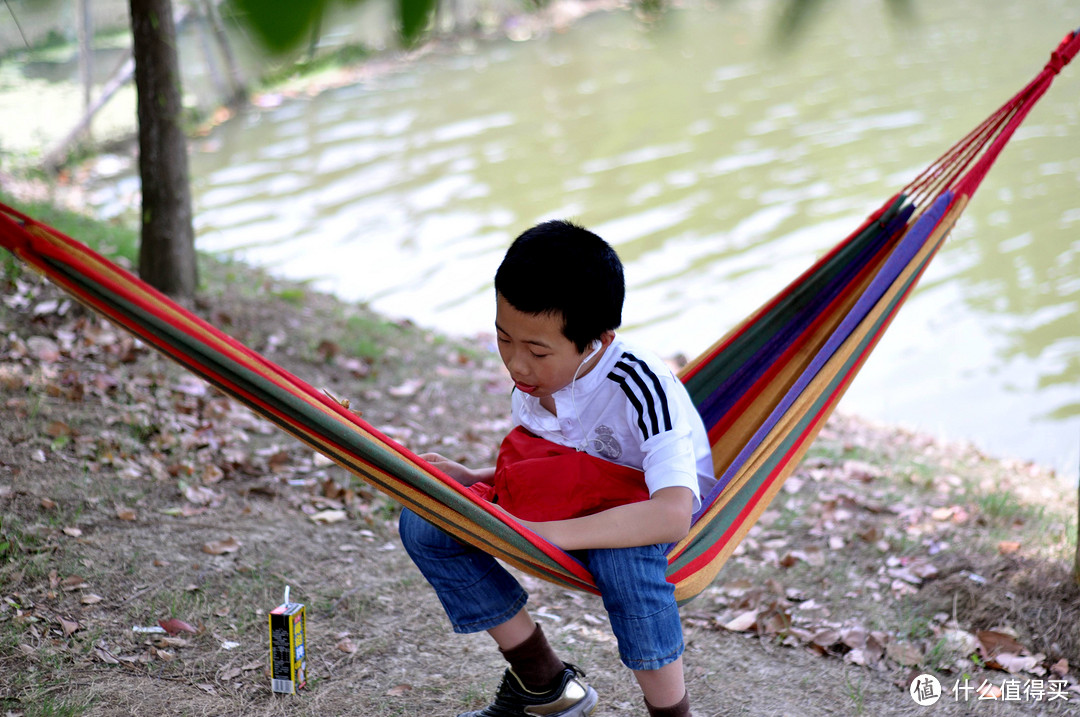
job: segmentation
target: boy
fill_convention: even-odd
[[[500,355],[513,380],[512,407],[514,429],[503,442],[495,468],[471,469],[433,453],[423,456],[465,486],[473,486],[548,541],[576,554],[594,575],[619,646],[620,660],[634,672],[651,717],[690,715],[683,674],[681,625],[661,546],[685,537],[702,495],[715,481],[705,429],[683,386],[663,362],[616,338],[624,296],[623,266],[612,248],[595,234],[565,221],[550,221],[524,232],[510,247],[496,275],[496,329]],[[599,698],[577,667],[561,662],[524,606],[528,596],[513,577],[489,555],[461,543],[413,513],[404,510],[399,527],[405,548],[438,594],[456,632],[488,631],[509,664],[492,705],[458,717],[497,717],[528,714],[574,716],[591,714]]]

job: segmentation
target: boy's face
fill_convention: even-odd
[[[579,352],[574,344],[562,332],[563,320],[561,316],[548,314],[534,315],[519,311],[497,293],[496,325],[498,346],[503,361],[518,389],[537,398],[544,399],[570,384],[582,361],[591,351]],[[588,372],[599,359],[599,352],[578,373],[579,378]],[[604,340],[605,346],[611,341]]]

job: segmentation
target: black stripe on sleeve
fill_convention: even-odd
[[[644,441],[662,432],[660,418],[663,417],[663,431],[670,431],[673,425],[665,391],[658,377],[645,363],[631,354],[627,352],[623,354],[608,378],[618,383],[638,414],[638,422]]]
[[[667,396],[665,391],[659,378],[645,362],[627,352],[624,355],[638,364],[643,372],[648,376],[654,388],[656,398],[662,410],[664,421],[664,431],[670,431],[673,427]]]
[[[644,408],[641,402],[635,394],[632,388],[625,377],[614,372],[609,373],[608,378],[620,385],[622,390],[637,412],[638,418],[638,425],[645,440],[649,437],[649,431],[644,419]]]

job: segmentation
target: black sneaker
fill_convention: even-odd
[[[549,717],[585,717],[594,711],[598,701],[597,691],[578,678],[586,675],[574,665],[566,664],[563,673],[556,687],[542,693],[533,692],[524,687],[517,675],[510,669],[506,670],[493,702],[482,710],[463,713],[457,717],[520,717],[530,715]]]

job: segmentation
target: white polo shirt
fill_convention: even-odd
[[[607,348],[591,371],[554,394],[557,416],[541,406],[539,399],[515,389],[512,393],[512,421],[542,438],[626,466],[642,470],[650,495],[664,487],[681,486],[691,489],[695,496],[694,512],[700,508],[701,498],[715,483],[710,444],[703,423],[684,386],[665,363],[650,352],[631,345],[617,337]]]

